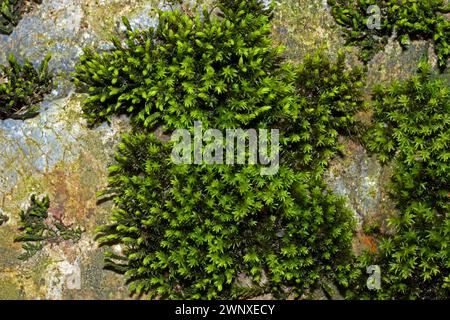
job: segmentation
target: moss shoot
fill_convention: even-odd
[[[83,108],[89,123],[93,125],[119,114],[130,115],[135,131],[124,137],[116,156],[116,164],[110,168],[109,187],[101,194],[114,199],[115,206],[111,223],[99,228],[99,242],[104,245],[121,245],[124,249],[121,256],[111,250],[106,255],[107,267],[124,274],[130,285],[131,292],[156,297],[202,299],[249,297],[253,294],[267,292],[283,298],[292,293],[297,296],[322,285],[322,280],[327,279],[345,288],[353,277],[351,243],[354,227],[352,214],[339,198],[330,193],[321,177],[330,157],[340,151],[339,134],[353,134],[356,124],[355,113],[365,106],[362,100],[363,75],[361,69],[347,69],[343,53],[334,62],[320,52],[307,57],[303,64],[295,66],[284,62],[282,48],[274,46],[270,38],[272,7],[267,7],[260,1],[219,0],[214,11],[206,10],[196,13],[183,7],[168,11],[158,11],[159,24],[156,28],[133,30],[126,18],[123,22],[127,28],[123,42],[119,37],[113,39],[114,49],[99,53],[86,48],[74,75],[76,87],[88,94]],[[271,176],[261,176],[259,166],[237,165],[175,165],[169,156],[172,144],[158,140],[152,132],[160,126],[167,132],[180,128],[191,129],[195,121],[201,121],[205,130],[209,128],[279,128],[281,133],[282,161],[278,174]],[[245,287],[241,282],[243,276],[251,284]]]
[[[450,20],[443,15],[450,12],[450,4],[446,4],[445,0],[424,1],[420,0],[386,0],[382,1],[372,0],[359,0],[355,1],[341,0],[327,0],[331,7],[331,11],[337,23],[343,27],[347,43],[361,48],[360,57],[365,62],[369,61],[375,53],[383,49],[389,39],[393,34],[405,50],[412,40],[428,40],[434,42],[435,52],[438,58],[438,65],[441,70],[446,69],[450,52]]]
[[[37,115],[39,108],[38,103],[42,101],[45,94],[47,94],[53,89],[53,83],[52,76],[48,69],[48,64],[51,56],[47,55],[37,69],[33,65],[28,59],[22,64],[11,54],[8,61],[10,65],[4,66],[0,65],[0,120],[9,119],[26,119]]]
[[[13,32],[13,28],[18,24],[23,14],[27,9],[30,5],[30,3],[34,3],[38,4],[42,3],[42,0],[33,0],[29,1],[19,0],[0,0],[0,34],[5,34],[9,35]]]

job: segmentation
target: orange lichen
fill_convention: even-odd
[[[361,238],[362,245],[372,253],[376,253],[377,251],[377,246],[375,238],[371,236],[366,235],[362,235]]]

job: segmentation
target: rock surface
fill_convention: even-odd
[[[114,120],[112,124],[93,129],[87,127],[81,113],[82,96],[73,92],[70,76],[84,46],[97,46],[101,48],[108,44],[107,39],[118,27],[122,15],[128,15],[134,26],[147,26],[154,23],[148,14],[152,7],[159,4],[153,1],[113,0],[94,1],[86,0],[45,0],[36,9],[25,15],[10,36],[0,35],[0,63],[5,64],[8,54],[13,53],[19,58],[25,57],[38,64],[48,51],[52,52],[51,69],[56,75],[58,85],[41,105],[41,114],[35,118],[24,121],[6,120],[0,122],[0,212],[10,219],[0,227],[0,299],[12,298],[39,299],[94,299],[127,298],[128,294],[121,277],[103,270],[103,255],[94,240],[96,226],[107,219],[111,208],[108,204],[97,206],[96,192],[106,184],[106,169],[112,161],[114,148],[122,132],[128,129],[127,120],[123,118]],[[75,244],[68,242],[47,246],[33,258],[23,263],[17,259],[22,246],[12,241],[17,234],[19,210],[26,208],[32,193],[39,195],[49,194],[51,201],[50,214],[61,219],[65,223],[82,227],[85,231],[80,241]]]
[[[0,63],[5,63],[9,52],[38,64],[48,51],[52,52],[51,70],[57,75],[58,85],[42,104],[40,116],[24,121],[0,120],[0,213],[10,219],[0,227],[0,299],[112,299],[129,297],[122,277],[103,269],[102,251],[94,241],[95,227],[108,219],[112,204],[97,205],[96,192],[106,185],[106,169],[113,160],[114,146],[120,138],[120,133],[128,129],[126,118],[115,119],[112,124],[93,129],[87,127],[81,113],[82,95],[75,93],[69,77],[84,46],[107,48],[109,35],[120,28],[121,15],[128,16],[133,26],[150,26],[157,22],[148,15],[153,7],[161,5],[157,0],[46,0],[34,10],[26,14],[10,36],[0,35]],[[387,214],[391,211],[384,187],[389,176],[387,168],[382,168],[375,158],[367,155],[363,148],[355,142],[347,141],[345,156],[335,159],[327,175],[331,190],[345,197],[361,223],[375,216]],[[325,45],[333,55],[345,44],[323,0],[284,0],[279,2],[274,22],[273,33],[275,41],[286,46],[286,57],[292,61],[299,61],[305,54]],[[17,230],[19,211],[27,207],[31,193],[50,196],[51,202],[50,214],[61,218],[65,223],[79,226],[86,230],[78,243],[66,242],[48,246],[27,262],[18,261],[21,245],[13,242]],[[368,86],[379,81],[386,81],[411,74],[420,57],[429,49],[427,43],[415,43],[410,51],[403,53],[395,43],[391,44],[371,62],[368,77]],[[349,56],[354,56],[350,49]]]

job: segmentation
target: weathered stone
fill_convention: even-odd
[[[41,114],[35,118],[24,121],[6,120],[0,122],[0,213],[8,216],[8,221],[0,226],[0,299],[109,299],[129,297],[122,277],[103,269],[103,256],[94,239],[96,226],[108,220],[111,210],[111,203],[97,204],[96,193],[106,185],[107,166],[112,163],[114,149],[121,133],[128,129],[127,120],[123,118],[114,119],[111,125],[105,124],[95,129],[88,128],[81,114],[82,96],[73,92],[70,74],[84,47],[93,46],[101,50],[111,48],[108,39],[112,34],[121,30],[121,15],[127,15],[133,27],[153,26],[158,22],[149,16],[150,10],[161,3],[157,0],[46,0],[34,10],[26,14],[10,36],[0,35],[0,63],[4,64],[9,53],[28,58],[37,65],[49,50],[53,55],[49,68],[57,75],[58,85],[41,105]],[[383,167],[358,144],[347,140],[345,155],[334,160],[327,174],[330,187],[337,194],[344,196],[360,222],[360,226],[365,222],[390,215],[392,211],[385,189],[389,176],[389,167]],[[287,46],[285,55],[290,61],[299,62],[305,54],[325,45],[331,56],[344,47],[344,42],[324,0],[284,0],[279,2],[274,20],[273,35],[276,43]],[[19,211],[27,207],[31,193],[39,195],[49,194],[52,202],[49,213],[62,219],[64,223],[77,225],[86,230],[78,243],[66,242],[47,246],[29,261],[21,262],[17,258],[21,250],[20,244],[13,242],[17,229]],[[433,52],[426,42],[413,42],[409,51],[404,51],[392,40],[369,64],[368,77],[368,88],[378,81],[388,82],[396,78],[403,78],[413,73],[417,63],[426,52],[430,53],[430,61],[434,61]],[[320,290],[304,298],[327,299],[326,293]],[[348,53],[349,63],[357,63],[354,48]],[[449,74],[441,76],[450,82]],[[360,229],[358,239],[364,239]],[[270,299],[270,294],[259,298]]]

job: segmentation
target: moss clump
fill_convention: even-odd
[[[195,13],[188,9],[159,12],[159,26],[145,30],[132,30],[126,18],[127,33],[123,42],[113,38],[115,49],[99,54],[87,49],[76,69],[75,82],[78,88],[89,93],[83,108],[90,124],[95,124],[118,114],[129,114],[134,125],[134,133],[125,136],[116,156],[117,164],[110,168],[109,187],[101,194],[114,199],[115,207],[111,223],[99,228],[99,242],[105,245],[121,244],[124,249],[122,255],[107,252],[107,267],[125,274],[132,292],[162,297],[191,299],[243,297],[256,292],[269,292],[282,297],[288,294],[286,286],[297,296],[321,284],[320,279],[325,277],[345,287],[353,276],[351,245],[354,223],[351,212],[344,207],[342,200],[329,192],[321,176],[329,158],[339,151],[338,133],[351,133],[356,123],[355,114],[363,105],[361,96],[362,74],[361,69],[347,70],[343,53],[333,62],[321,53],[307,57],[302,65],[294,66],[284,62],[279,47],[273,47],[270,37],[272,10],[259,1],[219,0],[215,10]],[[280,130],[281,156],[282,162],[277,175],[261,176],[261,165],[176,165],[171,160],[172,143],[159,141],[151,132],[161,126],[169,132],[178,128],[191,130],[195,121],[201,121],[204,129],[244,129],[275,128]],[[238,280],[244,274],[252,285],[244,289]]]
[[[449,150],[450,138],[450,88],[442,81],[434,79],[427,64],[422,63],[416,76],[405,82],[396,82],[387,88],[379,87],[374,92],[374,126],[367,132],[366,143],[369,150],[378,153],[381,161],[394,161],[394,172],[391,185],[391,197],[395,204],[398,213],[390,220],[391,234],[379,234],[380,239],[379,252],[375,254],[367,254],[362,257],[363,265],[379,264],[382,272],[382,290],[372,295],[364,293],[363,297],[375,297],[385,299],[447,299],[450,295],[450,256],[449,245],[450,223],[450,154]]]
[[[28,2],[23,0],[0,0],[0,34],[6,34],[8,35],[12,33],[13,29],[17,25],[21,18],[23,13],[26,9]],[[38,4],[42,3],[42,0],[32,0],[30,1]]]
[[[242,168],[224,165],[186,166],[173,165],[170,160],[170,145],[164,145],[150,135],[140,134],[125,137],[116,159],[118,163],[112,167],[108,195],[113,196],[116,205],[111,224],[100,228],[100,244],[121,244],[125,246],[124,256],[118,256],[111,252],[107,254],[107,267],[124,273],[131,284],[130,291],[173,298],[236,298],[248,293],[236,281],[240,274],[245,274],[261,292],[283,295],[283,285],[292,286],[294,295],[300,295],[307,288],[317,286],[321,277],[326,276],[342,284],[346,283],[351,261],[350,244],[353,232],[352,214],[344,208],[343,201],[328,193],[322,179],[314,179],[308,172],[297,172],[284,165],[274,177],[262,177],[258,167],[249,166]],[[264,274],[268,277],[269,283],[261,283]]]
[[[0,119],[5,119],[9,118],[16,119],[24,119],[32,117],[38,113],[38,108],[37,104],[42,101],[44,95],[50,92],[53,86],[52,76],[48,69],[48,64],[51,57],[48,54],[37,69],[33,66],[31,62],[27,60],[21,65],[15,57],[11,54],[9,57],[9,66],[0,66]]]
[[[442,14],[450,12],[450,5],[445,5],[445,0],[434,0],[430,1],[418,0],[386,0],[382,1],[372,0],[359,0],[355,1],[341,0],[327,0],[331,7],[331,11],[338,24],[344,27],[347,43],[361,47],[361,59],[365,62],[369,61],[373,55],[384,47],[389,37],[394,34],[399,41],[403,48],[407,48],[411,40],[429,40],[434,41],[436,54],[438,58],[438,65],[441,70],[445,70],[450,54],[450,21]],[[374,26],[369,28],[368,24],[377,12],[370,9],[378,5],[380,16],[379,28]]]
[[[41,200],[37,199],[35,195],[32,194],[29,208],[25,211],[21,211],[20,216],[20,225],[19,230],[23,232],[23,234],[16,237],[14,241],[22,243],[22,247],[25,252],[19,256],[19,260],[27,260],[32,257],[43,248],[46,243],[58,243],[66,240],[79,241],[82,232],[80,228],[73,229],[65,225],[61,221],[54,219],[49,219],[48,214],[48,210],[50,205],[50,201],[48,197],[45,197]]]
[[[271,43],[267,36],[270,31],[267,21],[268,16],[257,14],[256,18],[247,13],[256,7],[252,3],[248,9],[239,13],[228,10],[226,19],[219,21],[216,14],[211,14],[205,9],[202,15],[197,14],[194,18],[180,10],[168,12],[159,11],[159,24],[156,29],[140,30],[132,30],[128,21],[124,18],[124,23],[128,29],[124,43],[120,42],[118,38],[113,39],[115,50],[99,54],[87,49],[76,69],[75,82],[79,88],[90,93],[89,97],[85,102],[84,111],[91,125],[117,114],[131,114],[136,123],[149,129],[162,121],[171,127],[182,127],[191,126],[194,120],[213,125],[220,124],[220,128],[229,128],[256,123],[269,114],[270,109],[280,108],[279,104],[281,100],[270,94],[271,90],[282,83],[283,75],[278,67],[280,48],[272,48]],[[284,96],[291,88],[276,89]],[[248,95],[252,100],[244,104],[241,100]],[[230,0],[230,5],[236,9],[236,3]],[[228,104],[219,103],[225,99]]]
[[[312,54],[307,54],[301,63],[295,67],[294,74],[295,78],[294,87],[295,100],[297,109],[294,117],[285,122],[285,125],[277,124],[287,137],[284,148],[285,153],[284,158],[295,164],[297,169],[310,169],[317,170],[321,173],[327,166],[330,158],[343,150],[338,140],[339,135],[347,136],[357,139],[363,131],[362,125],[356,118],[356,114],[366,109],[366,104],[363,100],[361,91],[364,85],[364,75],[363,68],[357,67],[350,69],[346,67],[345,53],[339,51],[334,62],[319,50]]]

